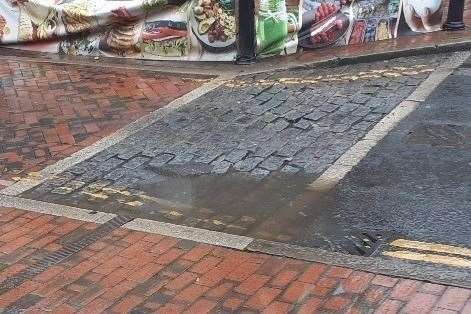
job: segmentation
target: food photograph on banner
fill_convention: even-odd
[[[359,44],[394,38],[399,36],[410,35],[439,30],[441,26],[442,16],[442,0],[345,0],[335,1],[303,0],[301,6],[302,25],[299,34],[299,46],[304,49],[312,49]]]
[[[235,59],[236,51],[236,19],[234,15],[234,0],[228,0],[68,0],[0,0],[0,42],[14,45],[19,49],[36,50],[71,55],[88,55],[166,60],[231,61]]]
[[[220,61],[232,61],[236,60],[237,20],[234,10],[239,0],[0,0],[0,44],[15,48],[71,55],[86,55],[158,60]],[[291,54],[301,51],[330,47],[360,44],[440,30],[443,16],[444,0],[254,0],[257,56],[261,58]]]

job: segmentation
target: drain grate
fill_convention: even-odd
[[[377,256],[392,238],[394,236],[391,234],[387,234],[375,232],[356,232],[345,237],[345,241],[343,242],[341,246],[344,250],[350,254],[354,255],[365,256]]]
[[[126,216],[117,216],[101,225],[87,235],[75,241],[66,244],[59,250],[48,255],[37,262],[29,266],[24,270],[18,274],[12,277],[6,279],[0,283],[0,295],[8,291],[17,287],[26,281],[45,271],[52,266],[58,264],[74,254],[109,234],[116,229],[134,219]]]

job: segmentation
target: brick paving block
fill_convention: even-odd
[[[78,312],[79,314],[100,313],[104,311],[115,303],[116,299],[107,299],[99,297],[93,300],[85,306]]]
[[[463,314],[471,314],[471,298],[464,307],[461,312]]]
[[[308,283],[315,283],[320,277],[327,269],[326,265],[325,265],[318,263],[314,263],[310,265],[309,265],[307,269],[304,272],[298,279],[298,281],[300,281]]]
[[[127,280],[128,279],[124,279],[118,283],[114,286],[112,287],[108,287],[108,290],[100,296],[103,298],[116,301],[133,289],[139,284],[135,282]]]
[[[399,281],[399,279],[382,275],[376,275],[371,282],[371,284],[376,285],[387,287],[391,288],[392,287]]]
[[[200,285],[204,285],[209,287],[213,287],[217,285],[219,282],[223,280],[226,275],[230,272],[230,269],[224,268],[222,268],[218,266],[205,273],[199,280],[198,282]]]
[[[130,272],[129,270],[121,267],[104,277],[100,284],[104,286],[109,288],[114,286],[116,285],[127,277]]]
[[[315,285],[301,282],[297,281],[293,281],[285,291],[282,297],[283,300],[290,303],[299,303],[303,301],[309,294],[311,294],[315,287]]]
[[[328,310],[337,311],[341,311],[345,310],[347,306],[351,303],[351,300],[345,297],[339,296],[335,296],[330,298],[324,303],[323,308]]]
[[[98,264],[97,262],[89,260],[85,260],[76,266],[70,269],[65,271],[63,274],[64,277],[68,279],[77,279],[97,266]]]
[[[279,273],[271,280],[270,285],[274,287],[281,287],[279,288],[285,287],[291,283],[294,279],[298,277],[299,273],[297,271],[293,270],[284,270]],[[298,281],[302,281],[304,280],[300,280]]]
[[[14,240],[7,243],[1,246],[0,247],[0,253],[9,254],[20,248],[33,241],[34,240],[26,236],[20,236]]]
[[[132,258],[139,254],[139,253],[147,251],[153,244],[152,242],[140,241],[133,243],[129,246],[123,250],[122,250],[117,254],[120,256],[128,258]]]
[[[193,273],[188,272],[184,272],[176,278],[172,280],[167,284],[164,286],[168,289],[173,290],[180,290],[192,283],[197,279],[197,275]]]
[[[143,298],[139,296],[133,295],[128,295],[115,305],[112,308],[113,311],[120,313],[126,313],[128,312],[137,305],[141,303],[143,300]]]
[[[151,263],[150,263],[137,270],[128,276],[127,279],[138,283],[143,282],[147,280],[160,271],[163,267],[162,265]]]
[[[283,258],[279,257],[269,257],[271,258],[267,259],[257,271],[256,273],[261,275],[274,276],[284,268],[286,264],[286,262]]]
[[[375,275],[370,273],[355,271],[345,280],[342,284],[343,289],[348,293],[357,294],[364,292]]]
[[[346,278],[354,271],[352,270],[347,268],[335,266],[333,266],[326,272],[326,276],[338,278]]]
[[[292,305],[287,303],[277,301],[273,301],[268,307],[264,309],[262,313],[265,314],[285,314],[289,313],[292,309]]]
[[[298,313],[299,314],[311,314],[318,313],[321,307],[324,302],[324,300],[319,298],[313,297],[309,297],[311,298],[306,299],[299,308]]]
[[[446,286],[438,284],[429,283],[425,283],[421,286],[420,291],[422,292],[431,294],[440,295],[443,293],[446,288]]]
[[[312,290],[312,294],[319,296],[324,296],[328,294],[337,286],[339,282],[337,279],[326,277],[327,278],[322,278],[315,284],[313,289]]]
[[[204,274],[210,271],[215,267],[221,262],[221,259],[213,256],[205,256],[196,264],[191,267],[191,271],[195,273],[202,274]]]
[[[201,313],[203,314],[208,313],[215,307],[217,303],[213,301],[206,299],[203,298],[198,300],[187,309],[184,313],[190,314],[197,313]]]
[[[374,313],[377,314],[394,314],[399,313],[400,309],[403,307],[404,303],[400,301],[396,300],[387,300],[381,304],[376,310]]]
[[[283,290],[273,288],[265,287],[261,287],[255,294],[251,296],[245,304],[245,306],[250,308],[253,309],[260,310],[264,308],[270,304],[282,291]]]
[[[240,265],[235,269],[228,273],[225,277],[225,278],[229,280],[241,282],[245,280],[250,276],[255,273],[260,266],[260,264],[256,263],[247,262]]]
[[[440,299],[438,305],[439,308],[443,308],[458,311],[462,309],[471,295],[471,291],[463,288],[449,287]]]
[[[225,282],[208,291],[205,295],[207,298],[216,299],[222,298],[224,296],[230,291],[231,291],[235,284],[236,283],[226,282]]]
[[[363,297],[366,302],[371,305],[377,304],[378,303],[383,300],[389,290],[385,287],[377,286],[370,286],[365,292]]]
[[[159,242],[153,247],[150,250],[150,252],[161,254],[167,251],[171,248],[175,246],[179,241],[178,239],[170,238],[167,237]]]
[[[228,297],[223,303],[223,309],[231,311],[235,311],[239,309],[244,301],[245,300],[233,297]]]
[[[455,314],[459,313],[459,312],[451,310],[445,309],[433,309],[431,312],[430,310],[430,314]]]
[[[57,313],[66,314],[72,314],[77,312],[77,310],[73,307],[67,304],[62,304],[54,308],[54,312],[55,310]]]
[[[184,251],[180,249],[172,248],[158,257],[155,261],[156,263],[164,265],[167,265],[174,261],[182,255],[184,254]]]
[[[249,295],[253,295],[254,293],[268,282],[270,278],[267,276],[260,275],[256,274],[254,274],[244,281],[238,286],[236,287],[235,291],[242,294]]]
[[[211,246],[204,244],[199,244],[184,255],[183,254],[182,259],[190,260],[191,261],[195,262],[199,261],[205,256],[211,252],[213,248]]]
[[[179,314],[183,312],[184,306],[179,304],[167,303],[156,311],[156,313],[163,314]]]
[[[422,293],[417,293],[412,296],[408,302],[402,310],[402,312],[409,314],[421,312],[427,313],[428,312],[433,308],[435,304],[438,299],[438,297],[434,295]]]
[[[403,279],[396,284],[391,293],[391,298],[403,301],[407,301],[410,297],[419,287],[419,282],[413,280]]]
[[[209,290],[209,287],[203,286],[196,284],[191,284],[191,285],[187,287],[180,292],[175,296],[175,300],[187,303],[192,303],[202,296],[205,292]]]
[[[59,265],[54,265],[43,272],[34,277],[33,280],[39,282],[47,282],[53,278],[57,275],[63,272],[64,272],[65,268],[63,266]]]

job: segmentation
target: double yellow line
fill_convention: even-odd
[[[403,259],[433,263],[444,264],[449,266],[458,267],[471,268],[471,249],[467,248],[442,244],[407,240],[405,239],[397,239],[390,243],[391,250],[385,251],[382,254],[386,256]]]

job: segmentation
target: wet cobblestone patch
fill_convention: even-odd
[[[280,72],[238,78],[171,113],[144,130],[24,194],[26,197],[131,216],[147,218],[279,241],[291,241],[297,237],[305,225],[315,222],[326,226],[318,231],[319,242],[313,246],[335,247],[324,234],[335,227],[335,218],[322,211],[322,195],[307,191],[305,187],[324,171],[349,148],[365,135],[369,129],[411,93],[447,55],[397,59],[392,61],[346,66],[333,69],[315,69]]]

